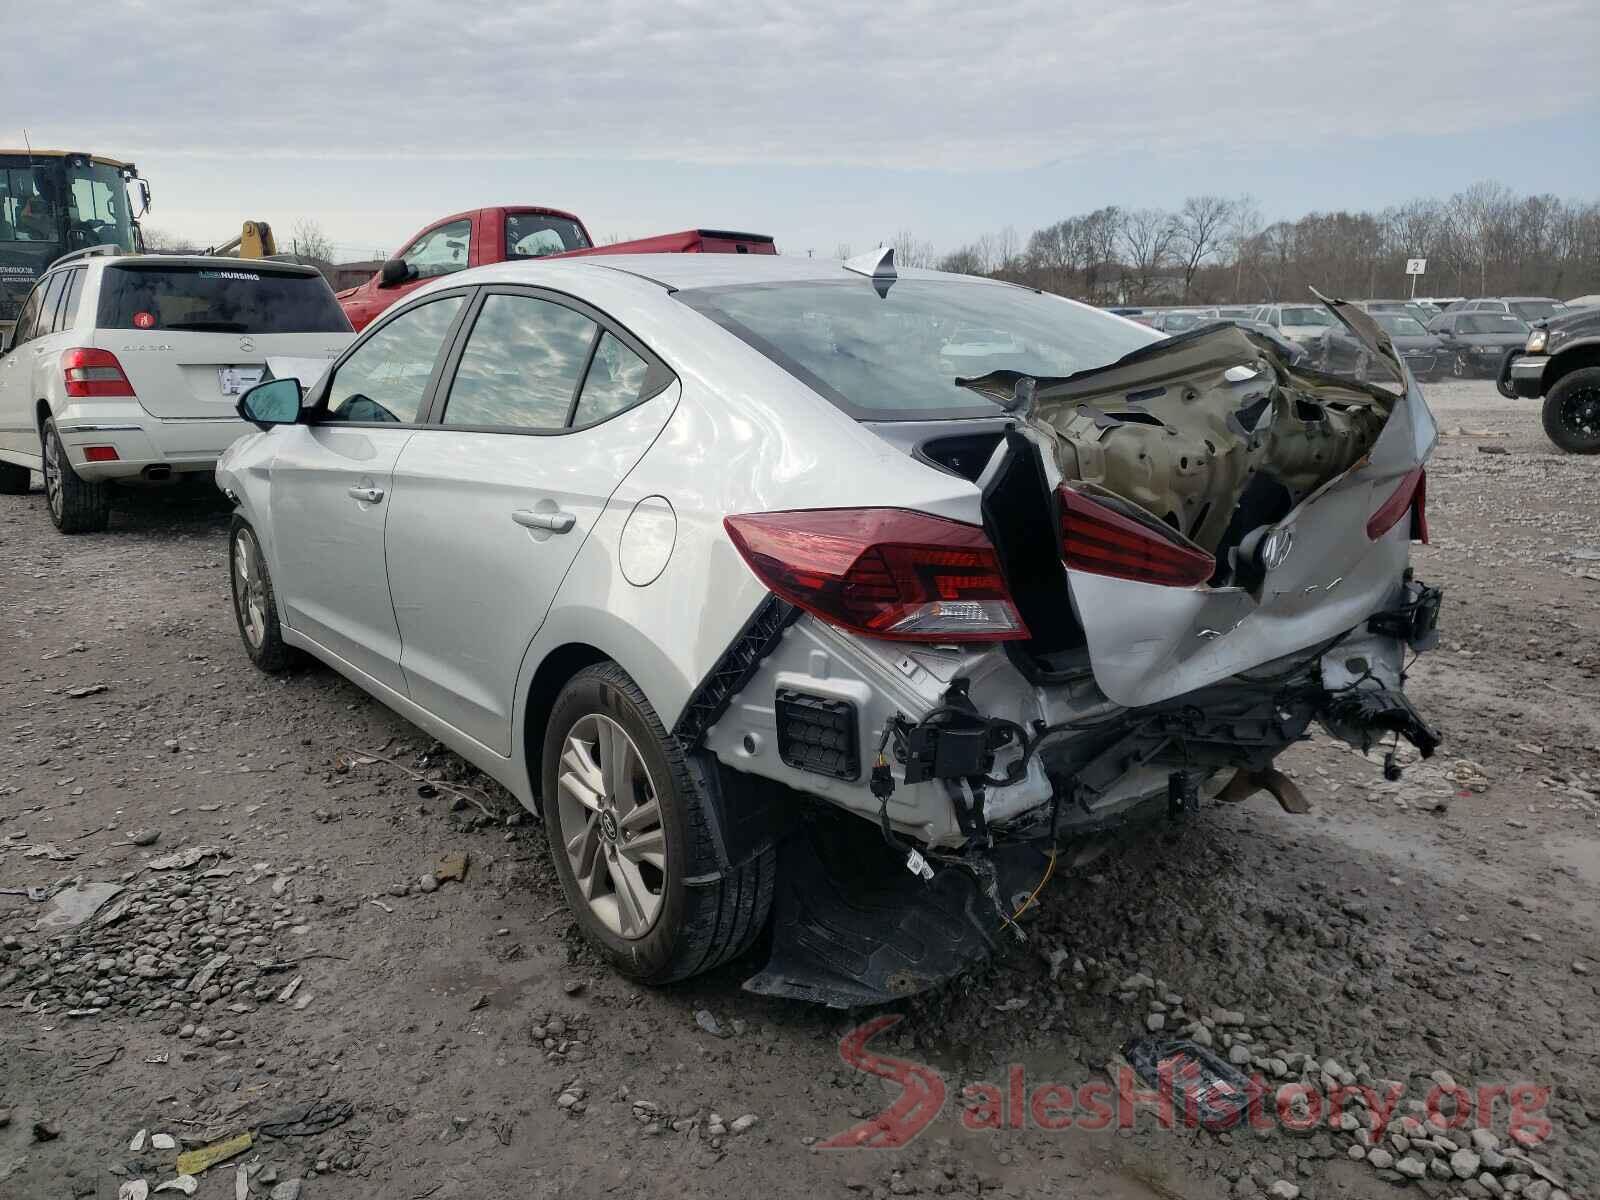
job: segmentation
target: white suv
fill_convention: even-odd
[[[351,341],[351,328],[324,278],[312,267],[270,261],[89,252],[60,260],[37,282],[0,354],[0,494],[25,494],[32,469],[42,471],[51,519],[64,534],[103,530],[108,522],[113,483],[159,482],[194,472],[208,476],[225,447],[250,429],[234,412],[238,395],[270,372],[313,376]]]

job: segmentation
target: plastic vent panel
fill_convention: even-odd
[[[784,764],[809,772],[847,780],[859,779],[860,763],[856,709],[852,703],[780,688],[777,693],[775,709],[779,753]]]

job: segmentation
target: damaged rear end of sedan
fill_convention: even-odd
[[[1269,340],[1227,324],[1147,341],[1108,364],[1051,373],[1054,357],[1019,328],[985,374],[956,380],[979,408],[967,415],[853,413],[895,450],[972,486],[977,522],[895,507],[801,509],[728,515],[725,533],[770,596],[684,708],[673,734],[710,769],[729,843],[778,842],[770,960],[745,986],[754,991],[846,1007],[902,997],[940,984],[1022,935],[1015,921],[1073,845],[1268,790],[1291,812],[1306,802],[1272,764],[1285,748],[1320,727],[1399,770],[1393,749],[1403,739],[1430,756],[1440,737],[1404,694],[1407,658],[1434,645],[1441,593],[1412,576],[1410,543],[1427,540],[1425,465],[1438,433],[1420,392],[1384,332],[1359,310],[1333,300],[1326,307],[1380,365],[1358,380],[1289,365]],[[708,296],[701,309],[826,395],[850,389],[805,355],[809,338],[827,355],[870,361],[862,328],[818,298],[800,306],[786,332],[763,327],[758,309]],[[885,308],[864,319],[885,322],[900,279],[883,259],[863,267]],[[909,312],[898,338],[927,336]]]

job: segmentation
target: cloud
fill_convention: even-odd
[[[1600,96],[1590,59],[1600,39],[1600,6],[1589,0],[1466,0],[1446,11],[1385,0],[1154,0],[1023,0],[998,9],[945,0],[870,6],[831,1],[730,4],[685,0],[633,3],[552,0],[536,5],[444,6],[433,0],[323,0],[313,9],[271,1],[199,4],[183,0],[82,0],[68,23],[47,3],[11,13],[0,61],[11,119],[29,121],[33,144],[212,158],[352,159],[395,164],[402,171],[453,160],[632,159],[708,164],[796,164],[983,170],[1198,152],[1226,156],[1283,144],[1306,148],[1334,139],[1461,133],[1585,110]]]

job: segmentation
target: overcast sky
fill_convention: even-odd
[[[1460,0],[1445,6],[1374,0],[1045,0],[990,7],[940,0],[902,5],[561,0],[448,5],[434,0],[250,0],[81,0],[9,6],[0,55],[1,144],[86,150],[136,160],[153,187],[149,225],[211,243],[235,236],[243,218],[266,218],[282,236],[300,216],[316,218],[346,258],[397,248],[420,226],[451,211],[499,203],[546,204],[578,212],[596,236],[635,236],[698,225],[772,232],[786,252],[860,250],[905,228],[943,249],[1010,224],[1020,232],[1102,204],[1177,206],[1189,192],[1253,193],[1270,219],[1337,207],[1379,207],[1496,178],[1517,190],[1600,196],[1600,1]]]

